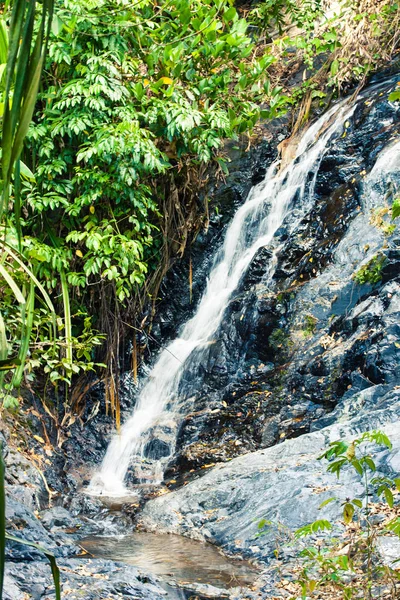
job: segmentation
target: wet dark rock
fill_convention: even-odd
[[[164,279],[160,291],[160,300],[157,305],[152,338],[156,338],[155,331],[160,334],[164,345],[176,336],[180,327],[192,314],[204,290],[207,278],[217,249],[221,245],[226,228],[238,207],[244,202],[252,186],[262,181],[269,165],[277,156],[277,144],[286,137],[287,127],[287,118],[268,123],[261,133],[259,142],[247,150],[248,142],[239,143],[227,143],[230,160],[228,164],[229,174],[225,181],[214,181],[206,193],[211,200],[209,207],[210,218],[207,230],[200,232],[182,260],[176,261],[173,268],[169,270]],[[154,339],[149,339],[149,350],[157,353],[160,347]],[[193,282],[191,293],[188,284],[189,260],[192,266]]]
[[[188,376],[195,383],[181,386],[181,396],[189,395],[192,416],[183,419],[176,452],[168,470],[168,477],[179,477],[201,468],[201,459],[205,464],[226,460],[236,455],[302,435],[344,398],[355,396],[361,390],[387,383],[394,386],[398,376],[399,313],[398,280],[400,262],[396,232],[387,238],[371,220],[372,210],[380,208],[384,196],[365,189],[368,174],[382,149],[391,142],[391,137],[397,129],[395,110],[388,102],[386,92],[392,84],[388,83],[365,95],[367,102],[360,102],[351,118],[345,124],[345,134],[333,141],[322,159],[315,186],[316,200],[289,237],[290,222],[300,217],[296,207],[287,217],[270,248],[263,248],[257,253],[227,309],[215,343],[203,359],[204,371]],[[359,266],[367,263],[378,251],[388,257],[379,284],[358,285],[353,277]],[[267,283],[273,248],[278,239],[281,244],[272,283]]]
[[[158,439],[153,439],[147,443],[144,449],[144,456],[148,458],[154,459],[158,459],[170,455],[171,451],[169,444],[162,440]]]
[[[204,473],[202,467],[300,435],[310,430],[314,422],[329,414],[341,400],[370,387],[388,383],[394,386],[399,375],[397,365],[398,316],[399,240],[397,232],[388,237],[370,221],[372,212],[382,201],[382,196],[364,191],[368,175],[382,149],[390,143],[397,130],[397,111],[386,99],[393,82],[387,80],[378,88],[367,91],[339,136],[330,143],[322,159],[315,183],[316,197],[302,218],[298,197],[270,246],[259,249],[228,306],[221,326],[210,346],[195,353],[195,360],[186,362],[186,375],[179,388],[179,411],[182,415],[176,450],[165,477],[182,482],[193,477],[193,471]],[[276,156],[276,141],[285,137],[284,124],[271,124],[260,145],[247,152],[232,147],[230,175],[225,182],[214,182],[211,194],[209,229],[200,233],[187,254],[173,265],[163,281],[151,336],[142,341],[147,348],[149,364],[193,313],[204,289],[214,256],[222,241],[226,227],[239,205],[243,203],[251,186],[262,179],[268,166]],[[68,485],[78,490],[87,485],[93,468],[103,456],[113,425],[101,412],[101,390],[90,395],[80,421],[74,424],[72,436],[64,442],[65,461],[63,468],[71,480]],[[387,257],[379,284],[358,285],[353,279],[357,269],[368,262],[379,251]],[[123,378],[122,402],[123,414],[129,415],[134,406],[137,389],[128,371]],[[156,432],[145,451],[146,456],[167,456],[169,449],[163,435]],[[189,261],[193,272],[192,302],[189,287]],[[267,278],[272,261],[276,261],[272,282]],[[83,465],[76,469],[77,453]],[[85,431],[85,441],[75,444]],[[130,472],[129,481],[136,481]]]
[[[71,540],[67,541],[62,537],[52,537],[45,528],[34,513],[26,506],[14,498],[12,492],[7,494],[6,503],[6,511],[7,531],[11,534],[24,540],[42,545],[54,553],[56,557],[64,557],[76,553],[77,549]],[[25,545],[12,542],[8,542],[6,549],[6,559],[11,561],[44,560],[43,554],[35,549]]]

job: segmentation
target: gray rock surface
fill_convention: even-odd
[[[139,600],[158,600],[168,597],[152,576],[133,567],[108,560],[74,558],[82,551],[74,542],[74,536],[66,534],[70,530],[82,531],[82,525],[90,531],[98,529],[103,530],[112,520],[106,517],[96,524],[96,519],[87,518],[83,521],[61,506],[55,506],[43,511],[39,511],[40,505],[38,499],[42,494],[43,480],[34,465],[17,450],[8,444],[6,456],[6,525],[9,533],[24,540],[37,543],[54,553],[61,573],[62,597],[89,600],[97,600],[131,598]],[[4,600],[51,600],[55,598],[54,585],[48,560],[42,553],[25,545],[9,541],[6,545],[6,570],[3,596]]]
[[[399,564],[398,562],[400,558],[400,538],[393,536],[381,536],[378,540],[377,546],[379,551],[383,558],[383,562],[391,568],[395,569],[398,568]]]
[[[218,465],[205,475],[178,490],[150,501],[145,507],[140,520],[141,526],[150,530],[167,531],[213,542],[221,546],[226,551],[264,560],[271,558],[275,549],[278,524],[292,531],[319,518],[336,518],[339,508],[333,502],[320,511],[319,507],[322,501],[333,495],[342,499],[363,495],[363,486],[351,470],[344,470],[339,479],[326,472],[325,465],[316,459],[330,442],[339,439],[351,439],[361,432],[374,428],[382,428],[393,442],[393,451],[380,450],[375,458],[381,472],[398,472],[400,452],[400,402],[398,398],[389,409],[383,408],[370,412],[361,408],[356,416],[345,423],[339,423],[261,451],[239,457],[228,463]],[[266,535],[257,538],[257,525],[263,518],[272,522],[272,526]]]
[[[61,574],[62,597],[86,600],[126,599],[145,600],[160,600],[165,598],[165,592],[151,577],[142,574],[134,567],[111,561],[84,559],[63,559],[58,562]],[[4,600],[22,600],[28,598],[32,600],[51,600],[55,598],[54,586],[48,563],[35,563],[7,564]]]

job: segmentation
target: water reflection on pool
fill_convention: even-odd
[[[150,533],[136,532],[126,536],[110,537],[88,537],[80,541],[80,545],[88,552],[95,557],[124,562],[160,578],[167,583],[176,582],[181,586],[196,584],[208,584],[218,588],[247,587],[251,585],[257,577],[257,570],[249,563],[245,561],[231,560],[222,555],[217,548],[208,543],[196,541],[176,535],[161,535]],[[175,600],[187,598],[184,592],[176,591],[176,596],[169,593],[168,597]]]

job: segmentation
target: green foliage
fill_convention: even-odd
[[[1,154],[1,168],[2,174],[0,212],[0,223],[9,200],[11,181],[16,166],[16,172],[14,204],[17,227],[19,224],[20,213],[19,198],[19,176],[20,171],[19,162],[24,140],[33,114],[45,55],[47,39],[53,15],[53,0],[44,0],[40,14],[38,25],[35,32],[35,2],[26,2],[26,0],[15,0],[11,4],[10,26],[8,36],[4,20],[6,15],[2,15],[1,38],[1,47],[2,62],[5,61],[4,80],[2,77],[0,88],[2,104]]]
[[[222,151],[224,140],[251,132],[260,119],[276,118],[306,97],[319,103],[326,93],[313,75],[316,56],[328,57],[325,69],[330,85],[336,85],[345,68],[350,43],[339,34],[347,23],[343,13],[328,19],[321,2],[263,1],[249,11],[235,8],[232,0],[163,0],[156,5],[148,0],[132,3],[119,0],[57,0],[38,105],[28,133],[27,147],[3,191],[14,208],[3,225],[7,238],[7,255],[0,271],[9,288],[0,303],[8,319],[0,321],[0,362],[17,353],[21,364],[7,380],[6,397],[35,369],[44,368],[50,382],[70,384],[73,376],[96,367],[99,359],[96,351],[107,333],[109,356],[118,356],[122,310],[133,315],[145,293],[156,297],[156,284],[175,253],[181,255],[204,221],[199,194],[201,166],[211,162],[222,176],[229,172]],[[16,75],[12,82],[7,69],[9,16],[6,12],[0,22],[0,90],[11,98],[9,128],[2,137],[5,169],[9,175],[12,161],[20,157],[23,136],[31,119],[51,19],[52,3],[46,0],[34,12],[33,4],[15,0],[12,6],[25,6],[27,22],[34,26],[23,41],[20,29],[11,27],[10,55],[15,57]],[[285,89],[285,67],[291,68],[294,46],[306,67],[303,80],[291,90]],[[270,335],[270,345],[287,350],[291,340],[276,331]],[[367,14],[365,21],[375,28],[383,19]],[[379,277],[374,264],[374,274],[363,273],[358,279]],[[294,40],[286,28],[294,24],[298,27]],[[353,4],[348,15],[358,25]],[[305,327],[305,336],[313,332],[311,321]],[[34,39],[39,39],[37,55],[32,50]],[[360,78],[366,73],[359,59]],[[369,54],[357,51],[358,59]],[[385,7],[381,18],[388,19]],[[20,93],[21,85],[29,94]],[[55,352],[54,340],[60,341]]]
[[[332,525],[329,521],[325,520],[317,520],[312,523],[304,526],[295,531],[295,537],[296,539],[307,536],[320,531],[328,530],[332,530]]]
[[[371,598],[371,582],[385,572],[379,569],[379,561],[374,557],[376,536],[374,526],[370,520],[369,498],[373,493],[384,500],[391,510],[394,505],[394,490],[400,490],[400,479],[387,476],[376,476],[369,479],[369,474],[376,472],[376,464],[368,450],[372,444],[385,447],[390,450],[393,446],[383,431],[368,431],[350,442],[342,440],[332,442],[327,449],[319,458],[329,460],[327,471],[336,474],[339,479],[343,468],[353,468],[364,484],[364,499],[356,498],[347,498],[341,502],[344,525],[349,526],[356,518],[358,523],[357,537],[352,542],[351,537],[347,542],[349,549],[346,554],[338,554],[335,545],[316,548],[307,548],[299,554],[305,560],[299,582],[304,598],[315,590],[330,583],[342,590],[344,598],[349,598],[358,593],[357,584],[350,585],[344,584],[344,576],[350,573],[357,573],[358,560],[364,561],[364,554],[367,561],[366,571],[362,582],[365,598]],[[295,539],[314,534],[319,531],[332,529],[332,522],[323,520],[318,520],[295,531]],[[399,518],[387,523],[386,530],[400,536]],[[320,509],[339,499],[332,497],[321,502]],[[386,566],[386,574],[390,569]]]
[[[342,440],[332,442],[329,447],[319,458],[319,460],[324,458],[330,461],[326,471],[336,474],[338,479],[343,466],[350,466],[355,470],[358,475],[363,476],[367,470],[375,471],[376,467],[374,462],[369,454],[364,454],[358,457],[358,447],[368,442],[384,446],[390,450],[392,446],[390,440],[382,431],[370,431],[363,434],[358,438],[349,443]]]
[[[304,319],[303,332],[304,337],[310,337],[315,333],[317,324],[318,323],[318,319],[312,315],[307,314],[309,315],[305,315]]]
[[[93,348],[103,341],[95,326],[105,329],[106,312],[99,312],[99,297],[107,294],[109,310],[118,314],[120,304],[128,306],[159,262],[165,243],[184,248],[188,232],[179,227],[183,208],[178,197],[167,204],[175,179],[194,172],[203,163],[214,161],[226,173],[226,162],[218,153],[225,139],[250,131],[261,117],[268,118],[282,114],[293,101],[270,83],[267,69],[276,60],[270,50],[258,54],[248,34],[249,23],[240,16],[229,0],[173,0],[156,6],[148,0],[133,5],[115,0],[102,0],[94,4],[89,0],[57,0],[40,100],[28,137],[28,147],[18,167],[14,186],[5,185],[3,191],[14,205],[14,215],[8,213],[6,264],[0,263],[0,274],[10,287],[0,301],[0,306],[7,314],[7,333],[0,322],[1,360],[6,360],[9,352],[18,352],[21,364],[6,388],[7,394],[34,368],[43,367],[54,385],[60,380],[70,384],[72,375],[95,367]],[[10,25],[11,58],[3,77],[4,93],[10,95],[9,65],[16,64],[12,111],[2,122],[13,127],[3,130],[3,169],[8,173],[21,151],[21,140],[31,119],[51,18],[52,2],[45,0],[42,11],[34,12],[34,4],[16,0],[13,6],[24,6],[32,36],[17,43],[22,30]],[[0,26],[0,63],[8,60],[8,13],[4,14]],[[18,92],[24,85],[22,64],[31,67],[23,72],[34,75],[34,84],[28,98]],[[38,40],[38,55],[28,53],[34,35]],[[15,280],[10,271],[22,262],[24,273],[17,267]],[[87,330],[89,314],[93,314],[91,334]],[[46,320],[52,319],[53,329],[46,328]],[[57,338],[59,352],[51,344]]]
[[[396,198],[393,202],[392,209],[392,221],[400,216],[400,198]]]
[[[387,531],[391,532],[400,537],[400,517],[398,517],[390,522],[386,527]]]
[[[249,36],[249,23],[240,16],[230,0],[173,0],[155,5],[148,0],[133,5],[115,0],[102,0],[94,4],[89,0],[57,0],[40,100],[29,132],[18,194],[18,212],[24,219],[10,219],[8,243],[39,281],[45,282],[46,292],[63,318],[58,320],[53,337],[59,338],[61,351],[55,354],[46,343],[46,329],[40,339],[43,348],[37,352],[38,323],[46,320],[45,308],[38,297],[19,295],[25,302],[20,319],[10,294],[0,302],[11,317],[8,340],[18,340],[17,329],[24,326],[25,310],[31,315],[24,339],[36,343],[8,344],[7,351],[20,350],[22,366],[13,382],[17,385],[33,365],[44,367],[54,384],[60,379],[70,383],[71,377],[86,368],[78,358],[87,315],[93,314],[93,340],[102,340],[95,329],[110,330],[108,312],[118,314],[121,305],[128,307],[158,265],[166,244],[183,249],[191,227],[185,221],[190,199],[183,207],[173,195],[180,184],[189,189],[189,177],[204,163],[212,161],[226,174],[226,163],[219,153],[224,140],[251,131],[260,118],[272,118],[285,112],[293,100],[269,82],[268,69],[276,60],[269,48],[260,54]],[[29,289],[29,276],[18,275],[19,290]],[[95,364],[90,343],[82,355],[91,357],[87,370]],[[99,298],[107,295],[108,310],[99,311]],[[10,197],[17,206],[17,193]]]
[[[282,34],[286,24],[286,18],[289,12],[295,12],[296,6],[291,0],[265,0],[265,1],[257,3],[255,7],[250,10],[248,17],[250,23],[257,33],[264,31],[269,32],[277,28],[279,33]]]
[[[285,350],[290,344],[290,340],[287,333],[283,329],[275,328],[271,333],[268,339],[268,342],[271,347],[276,350],[281,349]]]
[[[388,98],[390,102],[394,102],[400,100],[400,89],[399,89],[390,93]]]
[[[81,288],[105,281],[114,282],[118,302],[125,302],[144,282],[149,269],[155,265],[159,244],[160,196],[159,178],[173,167],[181,169],[185,161],[206,162],[214,158],[224,139],[252,129],[261,115],[257,102],[266,96],[264,87],[268,85],[267,68],[275,60],[269,53],[250,61],[254,48],[247,34],[248,24],[226,0],[177,0],[160,5],[155,12],[153,3],[145,1],[133,7],[111,0],[105,0],[94,7],[85,0],[74,2],[67,0],[58,3],[57,16],[60,26],[49,47],[49,66],[58,78],[49,77],[42,99],[42,110],[30,135],[32,149],[37,154],[36,181],[25,195],[33,214],[27,224],[31,234],[29,255],[40,262],[40,271],[54,287],[57,283],[57,271],[64,267],[70,285]],[[59,246],[55,253],[46,230],[41,233],[44,216],[49,212]],[[272,89],[269,116],[279,113],[277,92]]]
[[[306,599],[315,591],[328,585],[332,584],[337,587],[342,591],[344,600],[352,597],[352,592],[351,587],[342,583],[343,576],[351,570],[351,563],[347,555],[334,556],[329,548],[321,548],[309,547],[300,552],[303,566],[300,577],[298,581],[300,585],[302,593],[302,598]]]
[[[22,187],[25,181],[32,183],[34,179],[32,172],[20,159],[24,141],[34,110],[52,20],[54,4],[52,0],[44,0],[40,6],[25,0],[15,0],[6,4],[0,18],[0,88],[1,148],[0,219],[1,240],[0,245],[0,277],[3,281],[0,309],[0,380],[2,405],[10,408],[15,406],[15,399],[7,391],[20,384],[29,347],[34,307],[34,296],[39,291],[47,308],[47,318],[52,321],[55,335],[55,314],[52,302],[33,272],[22,251],[22,234],[21,199]],[[8,315],[9,310],[16,312],[17,328],[10,327]],[[4,372],[15,370],[13,377],[4,385]],[[10,230],[13,230],[12,241],[10,245]],[[10,350],[13,356],[8,358]]]
[[[374,285],[380,282],[382,278],[382,270],[387,260],[386,256],[382,253],[378,253],[369,261],[358,270],[353,276],[353,278],[358,284],[362,285],[368,283]]]
[[[343,85],[356,80],[362,80],[391,56],[395,56],[397,49],[397,42],[393,43],[393,36],[397,36],[397,26],[400,8],[398,2],[389,2],[378,0],[367,5],[354,0],[332,6],[327,10],[325,5],[318,0],[314,2],[308,0],[300,2],[289,1],[272,3],[268,0],[258,3],[248,14],[257,34],[262,34],[262,39],[276,46],[280,72],[286,68],[290,72],[294,58],[303,64],[305,85],[324,97],[327,86],[339,91]],[[394,101],[398,99],[398,91],[391,93],[390,100]],[[274,10],[269,9],[274,3]]]

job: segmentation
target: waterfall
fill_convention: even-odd
[[[271,165],[263,182],[253,188],[244,204],[239,208],[226,232],[224,243],[216,254],[206,287],[195,314],[182,328],[178,337],[161,352],[140,393],[133,413],[121,428],[121,432],[113,436],[100,469],[93,477],[88,492],[94,495],[123,496],[130,492],[123,483],[129,466],[134,462],[139,472],[145,446],[154,427],[165,423],[173,433],[169,455],[152,465],[153,476],[162,479],[162,469],[174,451],[179,415],[176,410],[179,385],[185,374],[185,364],[190,360],[201,360],[201,349],[206,347],[211,341],[221,323],[226,308],[251,261],[259,249],[270,244],[296,201],[297,223],[305,215],[312,202],[318,170],[331,138],[342,132],[345,123],[352,114],[356,106],[343,102],[334,106],[308,128],[300,140],[295,157],[283,170],[278,171],[279,162]],[[291,231],[296,225],[295,221],[291,226]]]

